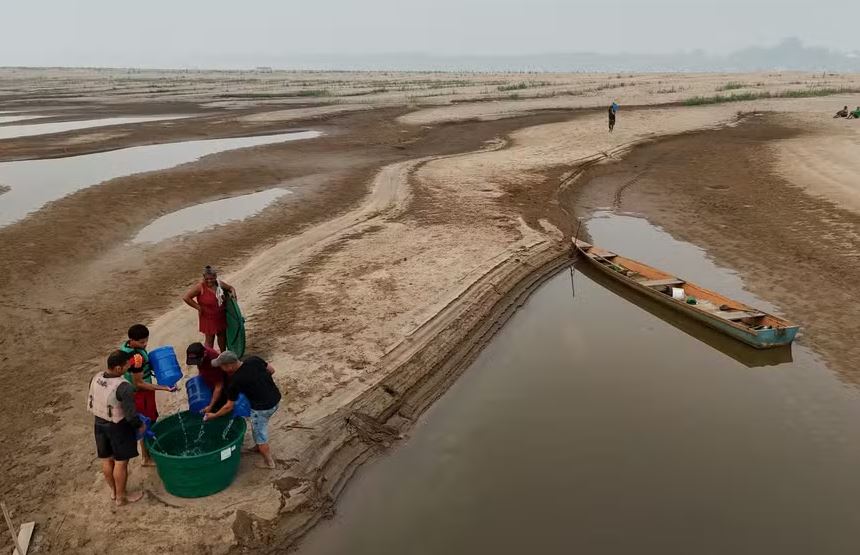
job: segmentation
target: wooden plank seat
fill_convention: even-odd
[[[744,319],[749,318],[753,318],[765,316],[765,314],[760,312],[738,311],[737,310],[725,311],[718,310],[713,312],[713,314],[723,319],[731,321],[735,321]]]
[[[683,285],[685,282],[682,280],[675,278],[667,279],[648,280],[637,282],[641,285],[648,287],[666,287]]]

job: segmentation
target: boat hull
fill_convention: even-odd
[[[779,347],[791,344],[797,335],[798,327],[794,326],[757,330],[747,330],[730,322],[696,309],[693,305],[688,305],[683,301],[675,299],[650,287],[644,286],[608,267],[589,255],[588,251],[577,246],[578,253],[590,263],[590,265],[615,281],[626,286],[631,290],[650,298],[722,333],[757,349],[765,349]]]

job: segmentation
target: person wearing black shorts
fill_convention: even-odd
[[[94,434],[98,458],[101,459],[103,475],[111,490],[111,498],[118,506],[138,501],[143,497],[143,491],[127,495],[128,461],[138,456],[137,433],[145,431],[145,424],[138,416],[135,405],[134,387],[123,378],[123,374],[129,369],[132,354],[117,350],[107,358],[107,371],[98,373],[91,381],[88,402],[88,409],[94,416]]]
[[[616,120],[616,115],[614,106],[610,106],[608,110],[608,116],[609,132],[613,132]]]

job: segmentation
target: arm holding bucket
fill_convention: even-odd
[[[223,381],[218,381],[215,385],[213,389],[212,396],[210,402],[201,412],[205,414],[211,412],[213,405],[217,402],[221,395],[223,388]]]
[[[223,416],[232,412],[234,407],[234,401],[228,399],[227,401],[221,409],[214,413],[210,412],[206,412],[204,415],[204,421],[208,421]]]
[[[166,391],[174,392],[177,390],[176,386],[170,386],[148,383],[144,381],[142,372],[138,371],[139,372],[132,372],[133,384],[136,390]]]

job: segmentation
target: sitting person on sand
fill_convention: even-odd
[[[110,354],[107,360],[107,370],[97,373],[91,381],[87,405],[88,410],[94,415],[94,430],[97,455],[101,462],[103,475],[111,491],[111,499],[119,506],[140,500],[143,496],[143,491],[127,494],[128,461],[138,456],[136,434],[145,432],[145,425],[138,415],[135,404],[135,389],[123,376],[130,366],[133,354],[118,350]]]
[[[202,279],[188,290],[183,299],[186,304],[198,311],[199,331],[204,334],[204,342],[205,346],[213,348],[217,336],[219,348],[222,352],[227,349],[226,341],[227,325],[224,297],[226,293],[236,298],[235,288],[225,282],[218,279],[216,270],[207,264],[203,271]]]
[[[843,109],[838,111],[834,116],[834,118],[844,118],[849,117],[849,112],[847,106],[843,106],[845,107]]]

